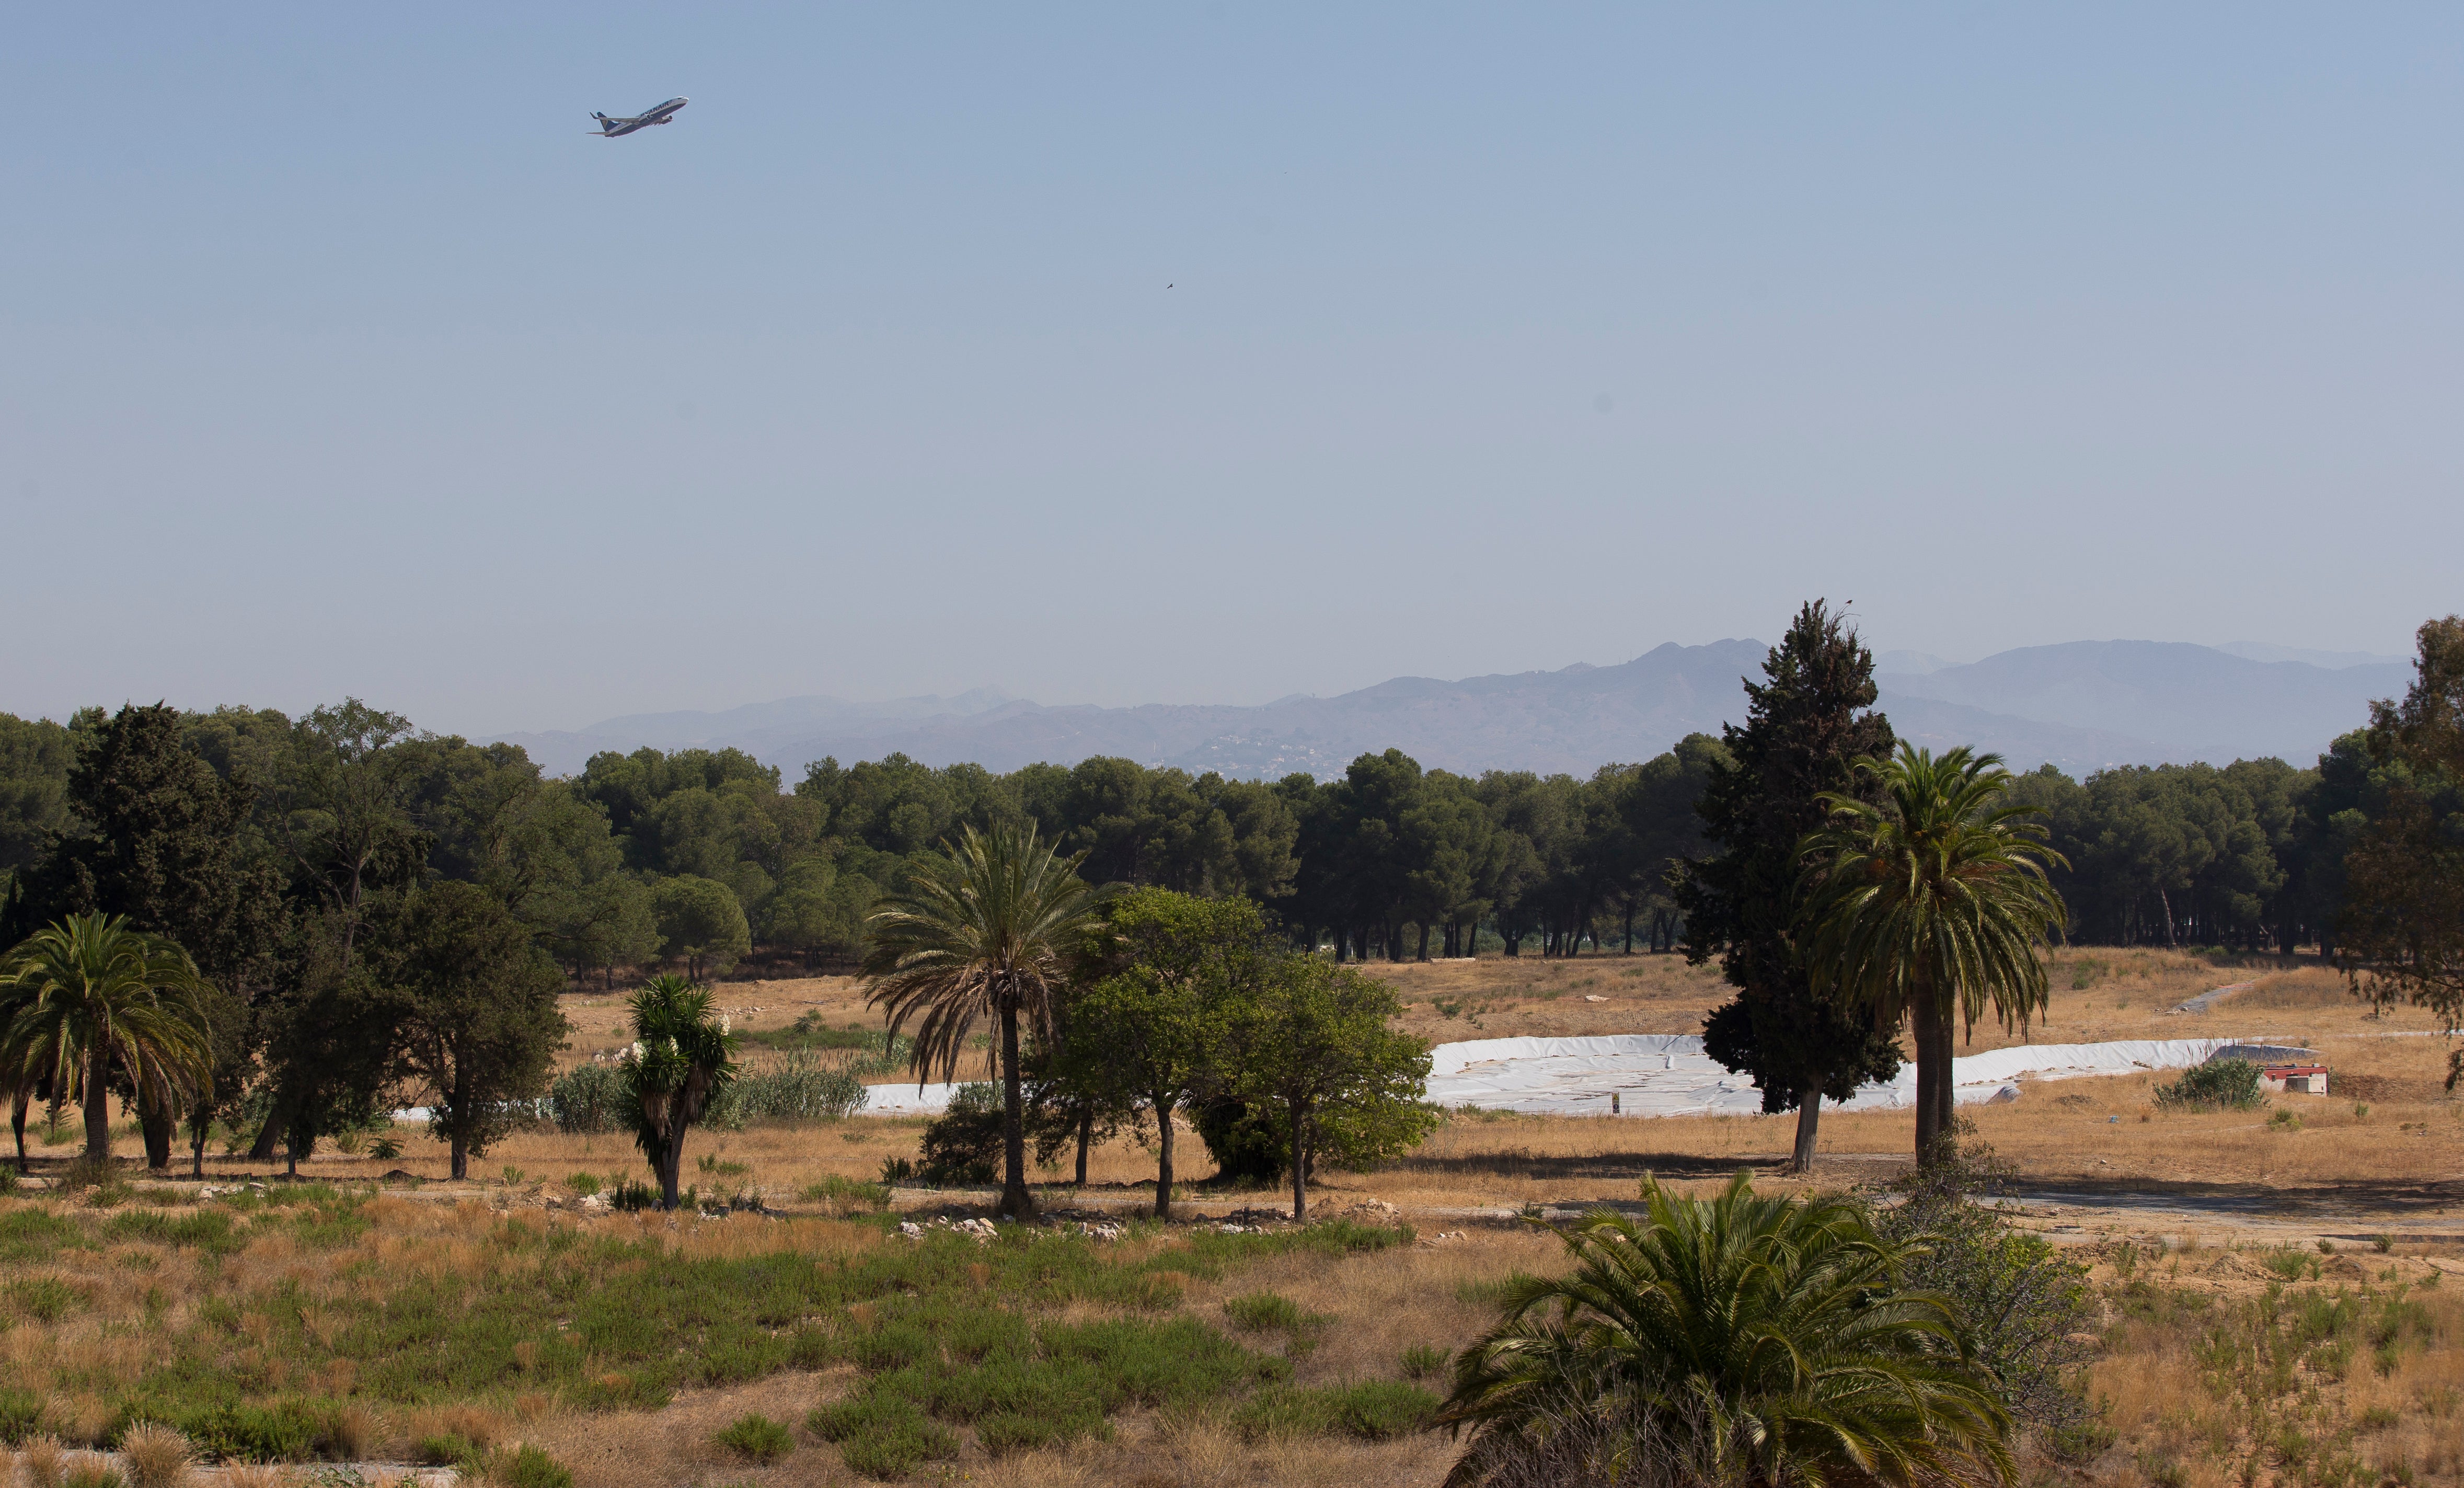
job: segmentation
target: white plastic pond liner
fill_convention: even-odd
[[[905,1083],[868,1086],[866,1102],[862,1114],[879,1116],[937,1115],[946,1110],[958,1085],[955,1083],[931,1083],[920,1086]]]
[[[1660,1034],[1561,1038],[1503,1038],[1441,1045],[1434,1051],[1427,1098],[1440,1105],[1553,1114],[1608,1115],[1614,1094],[1621,1115],[1653,1117],[1761,1112],[1761,1094],[1745,1076],[1729,1073],[1705,1055],[1700,1035]],[[1955,1100],[1963,1104],[2016,1100],[2020,1078],[2045,1080],[2186,1068],[2198,1064],[2235,1039],[2210,1038],[2009,1047],[1954,1060]],[[1914,1064],[1904,1064],[1894,1082],[1866,1085],[1842,1106],[1847,1109],[1903,1108],[1914,1105]]]
[[[1760,1113],[1761,1094],[1747,1077],[1728,1072],[1703,1054],[1703,1039],[1695,1034],[1630,1034],[1585,1037],[1511,1037],[1442,1044],[1434,1048],[1426,1098],[1437,1104],[1539,1114],[1611,1115],[1612,1095],[1623,1117],[1655,1117]],[[2192,1067],[2241,1039],[2208,1038],[2013,1046],[1954,1060],[1955,1100],[1963,1104],[2016,1100],[2021,1079],[2049,1080]],[[867,1115],[931,1115],[947,1109],[955,1084],[869,1086],[865,1110]],[[1915,1066],[1905,1063],[1894,1082],[1864,1086],[1841,1108],[1902,1109],[1914,1105]]]

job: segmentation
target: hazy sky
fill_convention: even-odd
[[[995,684],[1049,701],[1250,701],[1381,680],[1618,661],[1661,642],[1775,635],[1800,597],[1851,598],[1874,641],[1969,659],[2011,645],[2120,636],[2402,652],[2421,618],[2464,608],[2464,12],[2453,7],[1173,7],[589,5],[14,7],[0,62],[10,110],[0,175],[0,492],[8,542],[0,709],[57,716],[85,700],[305,706],[351,693],[455,731],[576,726],[610,714],[825,692],[867,699]],[[587,138],[590,109],[626,114],[677,93],[693,100],[674,125],[615,142]]]

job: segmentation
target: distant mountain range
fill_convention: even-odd
[[[1622,664],[1442,680],[1404,677],[1334,698],[1290,697],[1264,705],[1045,706],[990,689],[869,704],[812,696],[722,711],[630,715],[574,731],[503,735],[554,773],[574,773],[601,750],[736,746],[799,779],[805,764],[829,755],[847,763],[899,752],[933,766],[971,761],[1001,772],[1042,760],[1065,764],[1102,754],[1245,778],[1274,778],[1296,770],[1330,777],[1361,752],[1399,746],[1425,766],[1475,773],[1491,767],[1587,773],[1607,762],[1647,760],[1683,736],[1743,718],[1743,678],[1758,675],[1768,647],[1735,638],[1700,646],[1664,645]],[[2365,723],[2369,700],[2400,695],[2410,679],[2403,658],[2247,645],[2227,648],[2118,640],[2015,649],[1967,665],[1900,651],[1877,658],[1882,705],[1900,735],[1934,748],[1964,743],[2001,752],[2019,770],[2049,763],[2077,777],[2107,766],[2275,756],[2306,765],[2339,734]]]

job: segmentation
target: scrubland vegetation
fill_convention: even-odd
[[[25,821],[0,908],[24,934],[0,968],[0,1069],[31,1152],[0,1193],[0,1429],[31,1488],[428,1469],[506,1484],[881,1480],[1748,1485],[1825,1481],[2408,1484],[2464,1475],[2449,1191],[2464,1122],[2418,1033],[2457,1026],[2464,621],[2425,627],[2420,682],[2307,778],[2279,766],[2017,781],[1964,751],[1885,750],[1867,653],[1837,613],[1809,604],[1772,655],[1742,727],[1587,783],[1430,775],[1391,750],[1329,785],[1243,786],[1089,766],[1006,777],[822,764],[792,801],[723,757],[605,759],[573,784],[351,703],[302,720],[137,708],[15,739]],[[1766,1116],[1645,1122],[1435,1111],[1420,1095],[1434,1035],[1688,1027],[1764,1091]],[[1948,1075],[1958,1042],[2222,1033],[2321,1049],[2337,1095],[2268,1097],[2246,1066],[2025,1087],[2017,1103],[1954,1112]],[[980,1057],[999,1084],[928,1122],[861,1117],[866,1081],[950,1074]],[[760,927],[774,948],[860,953],[862,979],[712,984]],[[1819,1113],[1896,1068],[1914,1030],[1918,1111]],[[621,1001],[559,992],[619,963],[655,973]],[[863,832],[957,829],[889,862]],[[976,791],[942,818],[873,788]]]

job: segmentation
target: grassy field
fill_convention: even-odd
[[[483,1182],[446,1184],[443,1150],[414,1132],[395,1159],[328,1149],[302,1169],[314,1182],[200,1196],[193,1182],[43,1192],[73,1134],[39,1148],[38,1179],[0,1204],[0,1429],[107,1443],[138,1418],[167,1420],[220,1456],[455,1462],[517,1481],[515,1443],[541,1448],[587,1485],[846,1482],[878,1477],[1029,1484],[1436,1483],[1452,1458],[1445,1438],[1411,1429],[1441,1385],[1428,1365],[1485,1323],[1485,1289],[1511,1269],[1554,1265],[1554,1242],[1505,1217],[1525,1207],[1633,1201],[1640,1175],[1706,1183],[1745,1166],[1768,1185],[1833,1188],[1881,1181],[1905,1165],[1908,1115],[1830,1114],[1812,1180],[1780,1178],[1791,1118],[1627,1120],[1454,1116],[1417,1153],[1372,1173],[1329,1173],[1311,1200],[1326,1228],[1228,1235],[1208,1219],[1278,1198],[1185,1187],[1171,1226],[1133,1223],[1115,1239],[1081,1232],[1152,1202],[1153,1157],[1130,1142],[1102,1147],[1085,1191],[1051,1182],[1044,1199],[1062,1223],[980,1243],[945,1223],[982,1211],[977,1196],[899,1190],[888,1214],[866,1187],[889,1157],[914,1156],[921,1122],[877,1119],[695,1134],[686,1175],[711,1192],[758,1191],[768,1214],[657,1216],[585,1211],[583,1192],[645,1170],[627,1139],[518,1133],[474,1166]],[[2146,1076],[2029,1085],[2017,1104],[1972,1109],[1978,1134],[2010,1167],[2019,1218],[2091,1264],[2101,1354],[2091,1382],[2111,1437],[2076,1462],[2031,1459],[2043,1480],[2175,1484],[2366,1484],[2464,1480],[2464,1108],[2444,1094],[2445,1040],[2414,1011],[2371,1017],[2316,965],[2093,950],[2056,957],[2052,1015],[2023,1033],[1981,1027],[1973,1044],[2234,1034],[2318,1047],[2336,1072],[2333,1097],[2282,1097],[2263,1113],[2166,1114]],[[1375,966],[1407,999],[1406,1026],[1431,1038],[1694,1030],[1719,986],[1674,956]],[[878,1032],[846,980],[724,984],[721,999],[771,1059],[796,1021]],[[579,996],[570,1061],[620,1045],[622,997]],[[215,1156],[206,1185],[220,1189],[279,1169]],[[2190,994],[2252,983],[2204,1015],[2167,1011]]]

